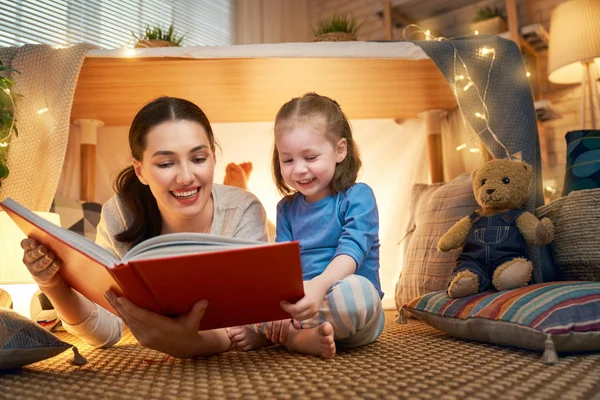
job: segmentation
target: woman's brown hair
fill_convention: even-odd
[[[116,235],[116,239],[121,242],[126,243],[131,247],[142,241],[160,234],[162,227],[162,218],[155,198],[148,187],[140,182],[134,170],[134,166],[129,166],[120,172],[115,182],[114,189],[121,199],[126,209],[133,216],[129,221],[129,226],[122,232]],[[132,157],[141,162],[147,145],[147,135],[151,129],[165,122],[174,122],[184,120],[195,122],[201,125],[206,132],[211,149],[215,151],[216,143],[210,123],[206,115],[198,106],[191,102],[183,99],[170,97],[160,97],[147,104],[138,112],[134,118],[129,131],[129,143]]]

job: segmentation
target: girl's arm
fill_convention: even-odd
[[[378,238],[379,223],[377,205],[371,188],[364,184],[357,184],[348,190],[340,208],[340,213],[338,217],[342,220],[343,230],[334,257],[323,272],[311,280],[304,282],[305,297],[294,304],[282,301],[282,308],[296,319],[301,320],[313,317],[317,312],[327,292],[335,282],[355,273],[373,248],[379,245]],[[278,218],[278,242],[279,238],[279,216]]]
[[[328,291],[336,281],[341,280],[352,274],[356,271],[356,263],[352,257],[345,255],[339,255],[332,260],[323,273],[308,281],[304,281],[304,288],[305,296],[296,303],[290,303],[284,300],[281,304],[282,308],[291,315],[295,319],[300,321],[312,318],[318,311]]]
[[[352,258],[355,262],[355,270],[350,273],[354,273],[360,269],[370,252],[379,248],[379,221],[378,210],[374,194],[371,188],[367,185],[363,183],[359,183],[348,189],[345,198],[341,203],[338,218],[340,218],[342,225],[342,234],[335,252],[334,259],[342,255],[346,255]]]

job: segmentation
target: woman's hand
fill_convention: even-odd
[[[179,358],[187,358],[211,352],[203,347],[202,338],[198,331],[199,326],[208,305],[207,300],[202,300],[196,303],[189,314],[175,318],[166,317],[136,306],[130,301],[124,297],[119,297],[109,290],[105,295],[106,299],[119,315],[142,346],[157,350]]]
[[[322,284],[317,278],[315,278],[309,281],[304,281],[304,288],[305,296],[294,304],[284,301],[281,302],[281,307],[292,316],[295,320],[300,321],[310,319],[316,315],[330,286]]]
[[[58,272],[60,268],[59,263],[54,254],[46,246],[39,244],[35,239],[27,238],[21,241],[21,246],[24,250],[23,262],[27,267],[35,281],[42,290],[55,287],[61,282],[61,277]]]

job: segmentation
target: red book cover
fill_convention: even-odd
[[[290,318],[280,307],[281,300],[295,302],[304,296],[298,242],[270,243],[253,242],[204,234],[186,233],[164,235],[150,239],[154,245],[120,261],[114,254],[80,235],[59,227],[43,219],[11,199],[6,199],[0,205],[27,236],[31,236],[51,249],[62,262],[60,271],[63,279],[84,296],[110,311],[114,312],[104,298],[104,291],[111,290],[126,297],[139,306],[167,316],[178,316],[190,311],[196,301],[207,299],[209,304],[199,329],[203,330]]]

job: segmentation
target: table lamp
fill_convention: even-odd
[[[22,261],[24,252],[19,244],[26,236],[7,214],[6,212],[0,210],[0,288],[8,292],[12,299],[13,309],[25,317],[30,318],[30,306],[33,295],[38,289],[38,288],[27,268]],[[35,212],[40,216],[59,226],[60,226],[60,218],[58,214],[46,212]]]
[[[571,0],[558,5],[551,14],[550,35],[548,54],[548,78],[550,82],[561,84],[568,84],[581,83],[582,88],[581,107],[581,129],[585,129],[586,111],[586,102],[589,101],[589,108],[591,115],[591,128],[596,129],[595,118],[600,118],[600,100],[597,87],[600,65],[600,0]]]

